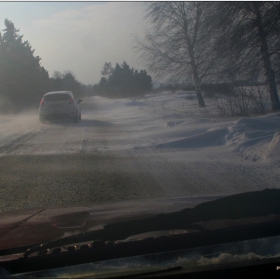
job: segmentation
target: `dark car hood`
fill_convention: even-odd
[[[86,206],[57,208],[53,207],[7,212],[0,214],[0,251],[3,250],[34,245],[44,243],[74,235],[91,232],[92,240],[114,241],[127,239],[129,237],[156,231],[183,230],[189,231],[215,231],[233,227],[237,228],[245,226],[245,231],[252,230],[252,225],[263,224],[275,223],[279,228],[280,220],[280,190],[276,189],[264,189],[266,190],[231,195],[227,196],[192,197],[123,201]]]
[[[83,206],[63,207],[54,207],[40,208],[12,211],[0,213],[0,250],[2,250],[35,244],[42,243],[83,232],[100,229],[109,224],[123,221],[139,219],[156,215],[162,213],[168,213],[177,211],[197,205],[203,202],[213,200],[218,198],[218,196],[210,196],[206,197],[192,197],[170,198],[124,201],[118,202],[114,202]]]
[[[268,259],[272,263],[274,270],[279,260],[280,212],[280,189],[265,189],[265,190],[218,197],[198,197],[159,199],[136,201],[128,201],[76,207],[56,207],[10,212],[0,214],[0,262],[2,269],[2,276],[6,277],[13,276],[27,278],[74,277],[97,276],[96,268],[101,270],[103,277],[108,278],[108,273],[106,277],[103,273],[117,266],[118,273],[120,267],[127,269],[133,263],[132,269],[141,267],[144,272],[153,267],[157,271],[163,263],[168,267],[184,268],[188,271],[213,268],[207,267],[207,263],[211,258],[216,265],[218,256],[223,267],[244,265],[244,260],[252,266],[252,255],[261,264]],[[183,265],[178,266],[178,259],[184,260]],[[198,266],[193,266],[195,257]],[[201,260],[207,260],[205,267]],[[116,273],[110,276],[115,277]]]

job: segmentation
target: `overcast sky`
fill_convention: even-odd
[[[5,28],[4,23],[5,18],[11,20],[14,24],[16,28],[20,29],[19,34],[24,36],[22,40],[28,40],[35,51],[35,54],[41,58],[41,65],[49,71],[49,75],[52,76],[55,70],[63,72],[69,70],[71,70],[79,81],[86,84],[93,84],[98,83],[101,77],[101,70],[105,62],[112,62],[113,67],[116,62],[122,63],[125,60],[130,66],[139,70],[145,68],[145,65],[141,64],[132,48],[132,40],[131,35],[137,32],[141,37],[145,28],[146,23],[143,20],[145,13],[145,3],[141,2],[25,2],[0,2],[0,26],[2,31]]]

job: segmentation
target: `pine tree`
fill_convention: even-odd
[[[34,51],[28,41],[23,41],[23,35],[19,35],[19,29],[16,29],[13,23],[6,18],[5,23],[6,28],[3,31],[3,35],[0,35],[0,95],[12,105],[13,109],[17,110],[37,104],[38,104],[41,97],[49,87],[49,78],[48,73],[40,64],[40,58],[34,55]]]
[[[145,70],[138,71],[132,68],[124,61],[122,65],[116,64],[115,68],[111,67],[111,63],[105,63],[101,72],[103,76],[98,84],[97,89],[102,95],[112,97],[131,97],[135,96],[142,95],[148,92],[152,89],[152,80]]]

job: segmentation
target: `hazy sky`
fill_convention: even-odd
[[[140,70],[146,67],[137,59],[137,55],[132,48],[132,39],[131,35],[137,32],[141,36],[146,25],[143,20],[145,13],[145,3],[141,2],[0,2],[0,27],[2,31],[5,28],[4,23],[5,17],[14,23],[16,28],[20,29],[19,34],[24,36],[22,40],[28,40],[35,52],[41,59],[41,65],[49,71],[49,75],[52,76],[55,70],[63,72],[69,70],[73,72],[78,80],[86,84],[94,84],[100,81],[101,75],[101,70],[105,62],[112,62],[113,67],[116,62],[122,63],[125,60],[130,66]]]

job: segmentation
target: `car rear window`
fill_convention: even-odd
[[[69,99],[71,97],[67,94],[66,94],[60,93],[62,94],[52,94],[44,96],[44,100],[47,101],[64,101]]]

